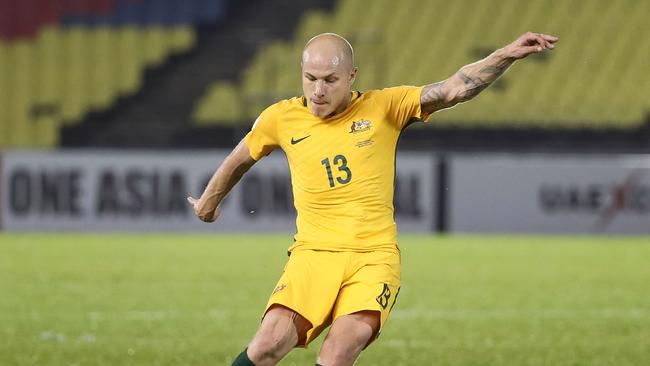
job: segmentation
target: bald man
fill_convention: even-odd
[[[397,140],[404,128],[416,121],[426,121],[431,113],[471,99],[491,84],[517,60],[554,47],[557,37],[535,33],[527,33],[482,60],[464,67],[446,80],[421,87],[404,86],[363,92],[351,91],[357,74],[352,47],[344,38],[330,32],[313,37],[305,46],[302,57],[303,96],[277,102],[262,112],[249,132],[217,170],[199,200],[188,197],[198,217],[205,222],[213,222],[219,215],[219,204],[244,173],[257,161],[278,147],[284,151],[289,162],[295,206],[297,210],[295,242],[289,248],[290,256],[283,273],[268,302],[258,331],[248,346],[235,360],[233,365],[276,365],[293,347],[305,347],[331,324],[318,356],[317,365],[329,366],[352,365],[363,349],[376,339],[396,301],[400,286],[400,253],[397,243],[397,230],[393,216],[394,165]]]

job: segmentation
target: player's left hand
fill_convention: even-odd
[[[555,44],[559,39],[558,37],[539,33],[527,32],[521,36],[516,40],[504,48],[507,57],[510,57],[514,59],[521,59],[533,53],[539,53],[548,50],[552,50],[555,48]]]
[[[197,217],[203,221],[208,223],[213,222],[217,219],[220,213],[219,207],[213,208],[207,207],[207,205],[199,199],[193,198],[195,197],[188,196],[187,199],[192,206]]]

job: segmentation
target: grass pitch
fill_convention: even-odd
[[[286,249],[292,238],[288,235],[147,235],[1,234],[0,239],[0,365],[228,365],[254,334],[262,311],[287,258]],[[446,237],[401,235],[403,282],[398,302],[380,339],[360,356],[359,365],[650,365],[650,237],[625,238],[617,237],[458,236]],[[294,350],[280,365],[313,365],[323,335],[306,350]]]

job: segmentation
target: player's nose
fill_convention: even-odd
[[[324,81],[318,80],[315,85],[314,92],[314,96],[319,97],[319,98],[324,96],[325,92],[325,87],[323,82]]]

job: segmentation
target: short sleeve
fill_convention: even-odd
[[[407,86],[391,87],[380,91],[383,101],[386,105],[387,111],[387,115],[399,129],[403,129],[409,124],[415,121],[426,121],[430,114],[423,114],[421,110],[421,94],[423,87]]]
[[[256,120],[250,132],[245,137],[245,142],[253,159],[258,160],[267,155],[279,145],[277,134],[277,106],[273,105],[264,110]]]

